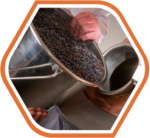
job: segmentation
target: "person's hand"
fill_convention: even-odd
[[[92,40],[96,42],[94,43],[98,43],[99,39],[101,35],[100,26],[99,28],[98,20],[93,14],[92,12],[88,11],[86,12],[84,12],[80,13],[74,17],[72,21],[70,26],[70,30],[73,32],[74,36],[83,41],[85,41]]]
[[[43,119],[47,117],[48,113],[47,114],[46,109],[37,108],[31,107],[27,109],[29,110],[29,111],[34,120],[38,123],[40,123]]]
[[[127,37],[123,42],[120,43],[129,43],[130,45],[130,41],[128,39]]]

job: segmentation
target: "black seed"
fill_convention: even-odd
[[[33,21],[33,23],[39,35],[48,48],[59,60],[62,63],[72,72],[81,78],[85,79],[85,80],[98,83],[99,82],[103,79],[104,73],[104,67],[102,61],[98,59],[94,53],[88,49],[88,47],[80,40],[79,40],[69,33],[62,30],[58,23],[54,22],[51,17],[50,14],[55,18],[55,17],[57,13],[55,13],[55,9],[50,8],[41,8],[38,12]]]

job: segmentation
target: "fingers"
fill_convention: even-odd
[[[40,123],[43,119],[47,117],[48,113],[47,112],[43,112],[42,114],[37,121],[37,123]]]
[[[37,111],[33,117],[33,118],[36,122],[42,114],[41,110],[40,112],[39,110],[38,113]]]
[[[36,108],[35,111],[37,112],[43,110],[40,108]]]
[[[94,24],[88,24],[90,25],[86,25],[82,26],[82,27],[79,32],[79,36],[78,39],[80,39],[84,42],[90,40],[92,40],[96,42],[94,43],[98,43],[99,39],[101,35],[101,33],[99,29],[99,27],[98,27]]]
[[[79,29],[79,34],[80,38],[85,34],[91,32],[96,32],[94,36],[93,35],[94,39],[96,37],[100,37],[101,34],[99,30],[99,26],[98,28],[95,24],[85,24],[87,25],[82,26],[80,30]]]
[[[35,111],[35,108],[33,107],[28,108],[29,111]]]
[[[28,108],[29,111],[32,117],[33,116],[35,115],[35,108],[34,107],[30,107],[31,108]]]
[[[72,23],[71,21],[70,30],[73,31],[74,31],[77,21],[83,18],[85,18],[91,16],[93,13],[90,11],[86,12],[84,12],[80,13],[74,17]]]
[[[37,108],[31,107],[27,109],[29,110],[29,111],[34,120],[38,123],[40,123],[46,116],[47,118],[48,112],[46,110],[46,109]]]
[[[79,34],[79,32],[82,27],[82,26],[87,25],[95,24],[95,26],[98,22],[97,18],[93,17],[89,17],[87,18],[83,18],[79,20],[78,21],[76,24],[74,32],[74,36],[77,37]]]
[[[99,37],[95,38],[95,37],[97,34],[97,32],[89,32],[91,33],[87,33],[82,36],[81,39],[84,43],[84,41],[92,40],[96,43],[98,43],[99,39]]]
[[[42,109],[42,112],[46,112],[46,109]]]
[[[98,19],[94,16],[92,12],[88,11],[90,12],[83,12],[74,17],[73,21],[72,21],[70,29],[72,30],[70,31],[73,31],[74,36],[83,41],[92,40],[96,42],[96,43],[98,42],[101,35],[101,31],[99,26]]]
[[[35,115],[35,111],[29,111],[32,117],[33,116]]]

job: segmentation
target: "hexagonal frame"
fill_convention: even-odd
[[[1,75],[2,80],[4,85],[9,93],[11,97],[18,109],[21,115],[31,130],[38,135],[42,136],[49,137],[50,133],[65,133],[67,132],[57,131],[53,132],[52,130],[48,131],[36,124],[35,122],[29,113],[26,107],[12,83],[8,75],[8,66],[9,60],[11,56],[16,48],[19,42],[23,36],[31,22],[33,18],[33,14],[36,12],[38,4],[45,4],[50,4],[50,1],[46,0],[41,1],[39,0],[33,2],[30,8],[30,9],[21,23],[18,29],[7,48],[2,57],[1,63],[5,69],[3,67],[3,71]],[[138,56],[140,56],[143,61],[143,62],[145,73],[143,76],[143,78],[139,84],[137,84],[128,100],[120,114],[117,119],[118,119],[117,123],[113,125],[112,129],[113,130],[109,132],[105,131],[100,132],[100,131],[93,132],[98,134],[99,135],[94,135],[95,137],[100,135],[107,136],[116,136],[121,128],[127,117],[132,109],[134,105],[144,88],[149,78],[148,67],[149,69],[149,63],[148,58],[143,48],[139,42],[129,24],[126,19],[124,15],[119,8],[110,2],[105,1],[101,2],[95,0],[91,2],[93,3],[98,3],[104,6],[106,6],[110,7],[113,11],[117,12],[119,16],[117,17],[121,18],[119,21],[120,25],[123,24],[122,21],[125,23],[124,27],[126,28],[123,28],[135,50],[137,52]],[[85,137],[90,136],[85,133],[94,133],[92,132],[82,132],[76,131],[78,132],[72,131],[75,133],[84,133]],[[86,1],[85,3],[87,4],[91,4],[90,2]],[[66,137],[70,135],[64,134],[62,135]],[[77,0],[76,3],[80,4],[81,2]],[[67,0],[64,0],[64,4],[68,2]],[[72,133],[71,131],[67,133]],[[83,136],[83,135],[79,135],[79,136]],[[145,61],[145,66],[144,64]],[[6,72],[6,77],[5,75]]]

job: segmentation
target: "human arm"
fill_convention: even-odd
[[[84,41],[92,40],[96,42],[98,44],[100,44],[102,41],[107,35],[108,28],[109,22],[108,18],[106,17],[110,14],[107,11],[99,8],[66,8],[75,16],[74,18],[71,25],[71,30],[73,31],[75,30],[74,34],[80,39]]]

